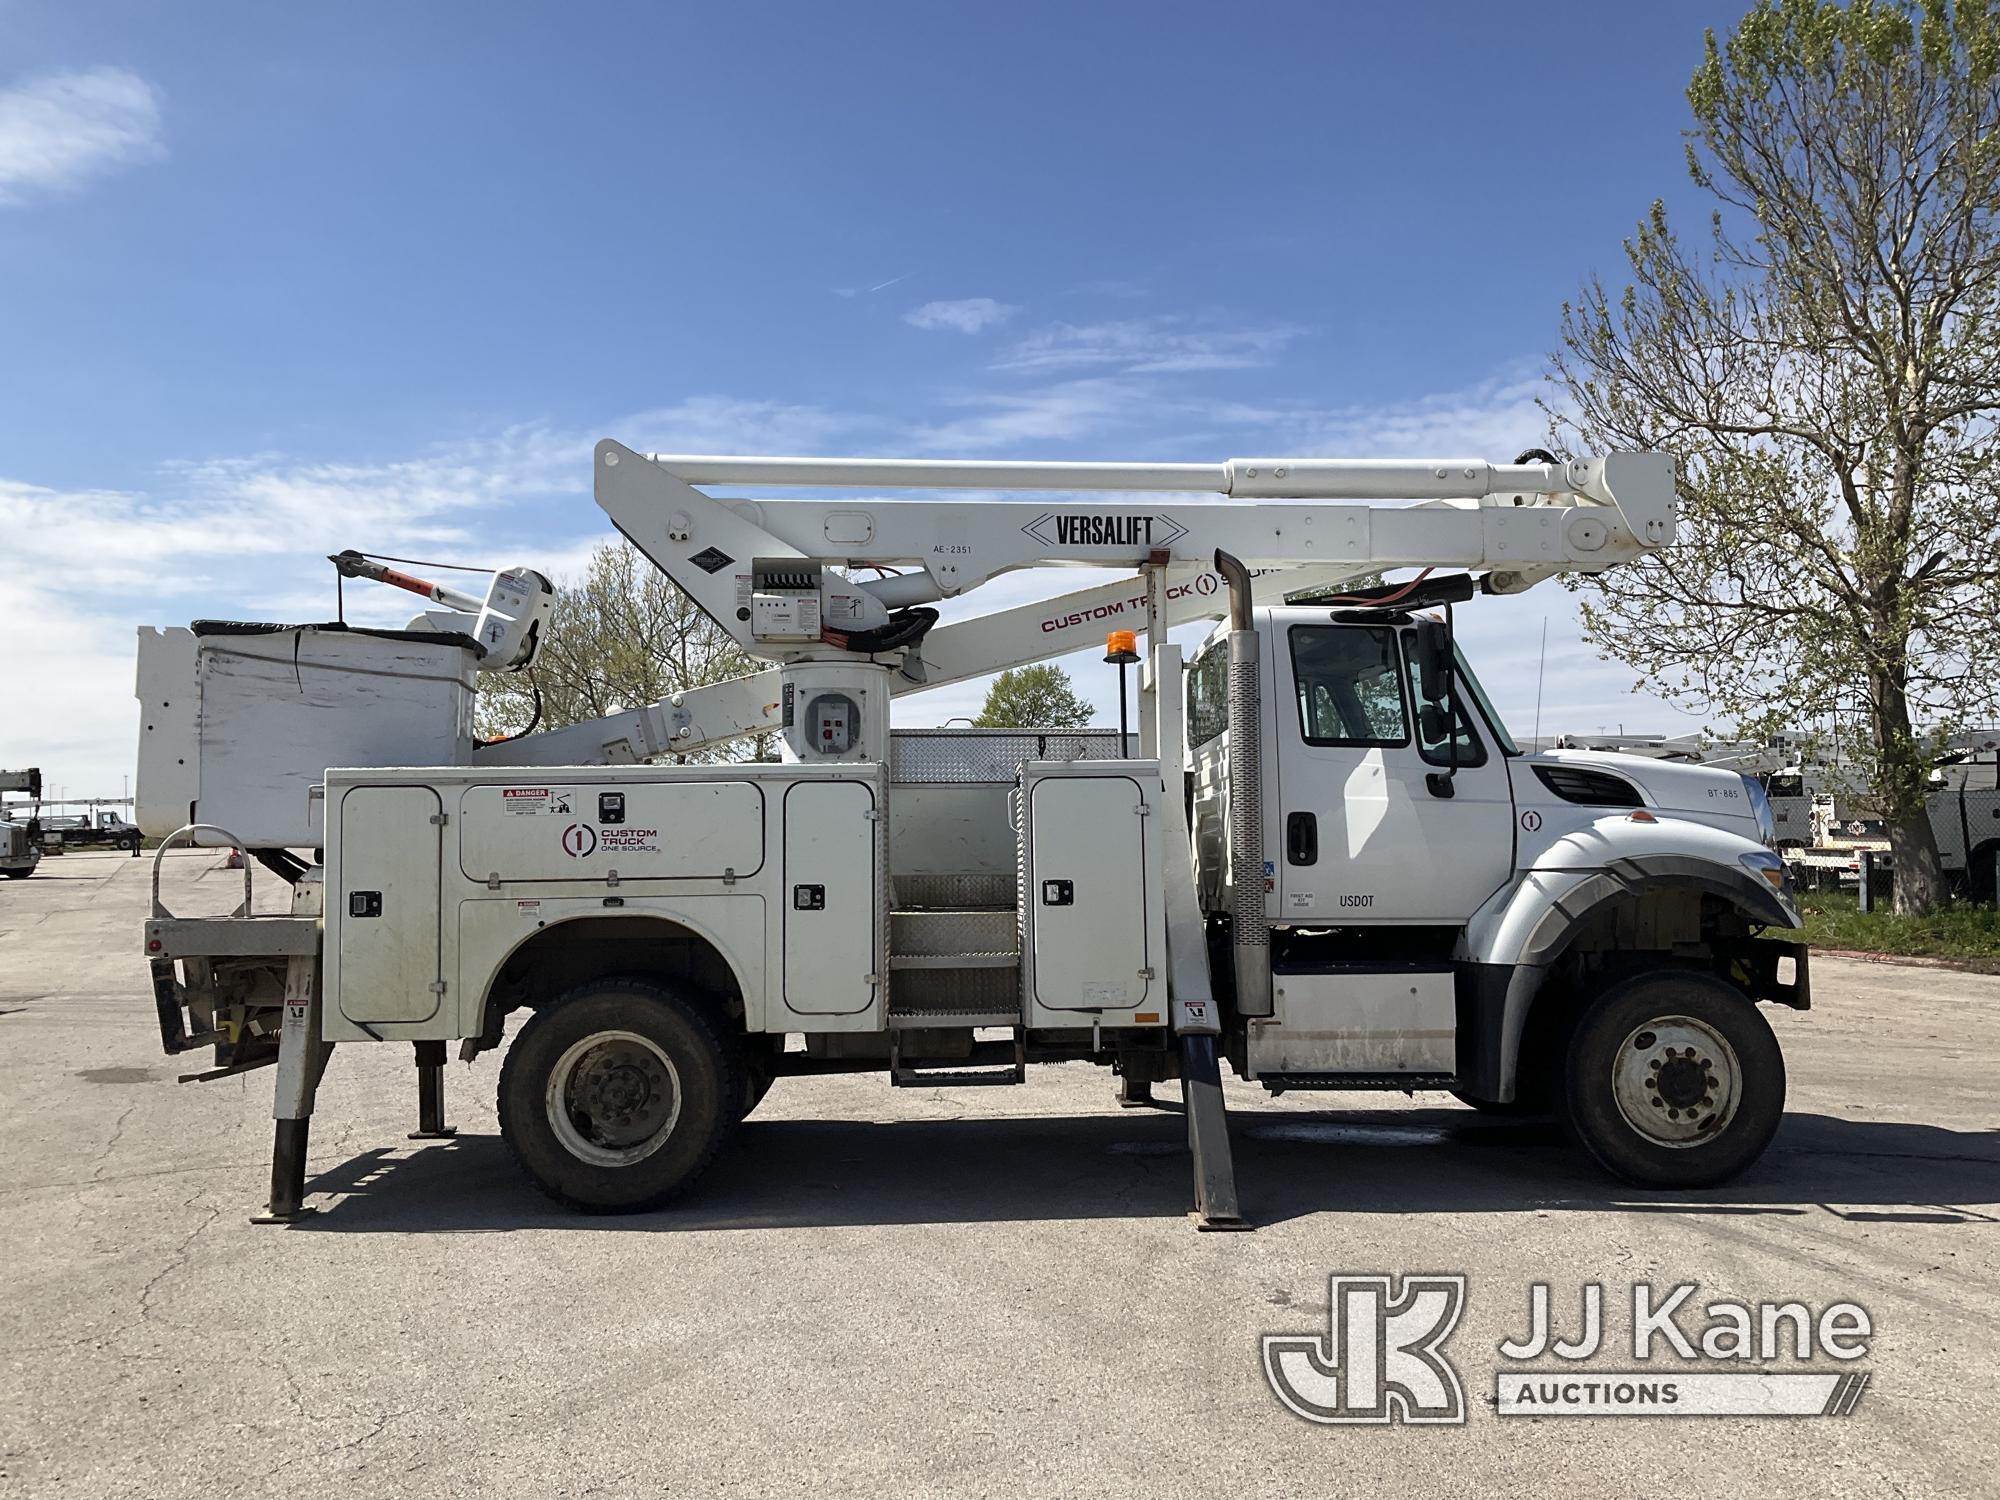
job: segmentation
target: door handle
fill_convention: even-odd
[[[1316,815],[1310,812],[1293,812],[1288,815],[1286,829],[1287,862],[1295,866],[1315,865],[1317,858],[1317,830]]]

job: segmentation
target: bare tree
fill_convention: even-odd
[[[691,598],[624,540],[595,548],[581,580],[559,582],[534,665],[524,673],[484,676],[478,706],[481,733],[494,736],[523,732],[539,707],[538,728],[561,727],[653,703],[677,691],[745,675],[763,668],[700,610]],[[689,757],[693,759],[763,758],[771,736],[760,736]]]
[[[1553,370],[1566,391],[1557,434],[1579,445],[1664,448],[1680,459],[1681,545],[1592,583],[1582,611],[1593,643],[1687,703],[1732,717],[1742,733],[1822,720],[1856,701],[1896,863],[1898,911],[1927,911],[1943,893],[1935,843],[1924,809],[1925,779],[1938,737],[1993,708],[2000,655],[2000,236],[2000,22],[1985,3],[1762,0],[1721,44],[1712,33],[1690,87],[1689,171],[1717,204],[1699,249],[1685,246],[1658,202],[1626,247],[1633,283],[1614,296],[1594,279],[1565,314]]]

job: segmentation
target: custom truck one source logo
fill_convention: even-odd
[[[1868,1354],[1874,1326],[1866,1309],[1845,1300],[1817,1310],[1800,1301],[1748,1303],[1721,1298],[1698,1304],[1695,1282],[1660,1290],[1641,1281],[1630,1288],[1629,1351],[1633,1366],[1608,1369],[1589,1363],[1607,1347],[1604,1287],[1590,1282],[1580,1289],[1572,1338],[1558,1329],[1548,1284],[1531,1284],[1526,1333],[1500,1342],[1490,1405],[1501,1416],[1845,1416],[1857,1409],[1872,1376],[1853,1364]],[[1334,1275],[1329,1282],[1329,1325],[1323,1334],[1267,1334],[1261,1343],[1265,1378],[1284,1407],[1314,1424],[1463,1424],[1467,1413],[1460,1375],[1445,1347],[1465,1308],[1467,1279],[1462,1275],[1407,1275],[1396,1285],[1387,1275]]]
[[[597,831],[588,824],[572,823],[564,829],[561,841],[564,852],[574,858],[587,857],[596,851],[599,841]]]

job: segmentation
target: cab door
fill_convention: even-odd
[[[1279,776],[1272,857],[1278,899],[1273,921],[1303,926],[1391,924],[1460,926],[1511,874],[1514,860],[1513,806],[1504,760],[1465,690],[1459,692],[1459,767],[1452,775],[1441,703],[1423,715],[1423,689],[1409,662],[1412,632],[1401,624],[1299,622],[1273,632]]]

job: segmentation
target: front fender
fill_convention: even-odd
[[[1643,824],[1621,815],[1603,817],[1559,837],[1532,854],[1533,862],[1513,884],[1497,891],[1467,923],[1464,955],[1478,963],[1542,964],[1565,944],[1569,929],[1601,902],[1660,886],[1695,889],[1720,897],[1757,924],[1788,929],[1803,927],[1803,919],[1791,903],[1741,863],[1743,855],[1765,853],[1762,844],[1725,830],[1669,817]]]
[[[1657,890],[1692,890],[1724,900],[1749,923],[1789,930],[1803,926],[1803,919],[1789,901],[1739,862],[1742,854],[1763,849],[1751,840],[1703,825],[1665,819],[1655,824],[1633,824],[1623,817],[1609,818],[1557,840],[1540,858],[1561,860],[1560,866],[1530,869],[1488,901],[1467,925],[1463,955],[1468,979],[1462,990],[1461,1033],[1468,1053],[1460,1072],[1469,1093],[1510,1102],[1515,1096],[1521,1043],[1530,1011],[1553,964],[1594,911],[1606,903]]]

